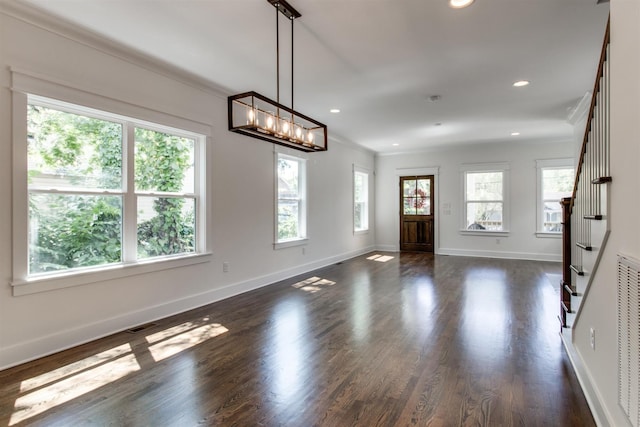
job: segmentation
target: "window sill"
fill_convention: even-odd
[[[508,237],[509,235],[509,231],[499,231],[483,230],[485,231],[479,230],[468,230],[463,229],[459,230],[460,235],[480,236],[503,237]]]
[[[536,237],[540,238],[544,238],[561,239],[562,237],[562,233],[560,232],[536,232]]]
[[[354,230],[354,235],[364,235],[369,233],[369,229],[364,229],[360,230]]]
[[[274,243],[274,250],[277,250],[291,247],[302,246],[307,244],[308,242],[308,238],[302,238],[300,239],[290,240],[279,242]]]
[[[12,282],[13,296],[19,296],[26,295],[84,285],[97,282],[127,277],[142,274],[170,269],[209,262],[212,258],[212,253],[201,253],[150,260],[127,264],[120,264],[87,270],[56,274],[24,280],[16,280]]]

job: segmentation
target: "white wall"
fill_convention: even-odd
[[[584,379],[595,389],[595,397],[604,408],[600,425],[624,426],[629,425],[623,412],[617,403],[617,354],[616,265],[618,252],[640,259],[640,236],[639,217],[640,205],[638,194],[640,183],[640,129],[638,125],[640,114],[640,30],[640,0],[611,0],[611,44],[610,49],[611,101],[611,170],[613,181],[610,185],[610,221],[611,233],[600,264],[593,281],[574,332],[573,343],[584,368]],[[596,332],[595,350],[591,348],[589,334],[592,327]]]
[[[273,250],[274,220],[274,173],[273,146],[269,143],[227,132],[226,95],[167,68],[151,66],[152,62],[112,49],[77,30],[67,29],[37,15],[28,19],[36,24],[24,21],[24,12],[0,8],[0,199],[4,201],[0,206],[0,369],[104,335],[207,303],[299,273],[365,252],[373,248],[376,234],[354,235],[352,229],[352,163],[374,170],[373,153],[345,144],[330,143],[328,152],[309,154],[309,240],[304,255],[300,247]],[[208,194],[213,203],[210,215],[212,262],[24,296],[14,297],[11,290],[12,268],[11,187],[11,84],[9,67],[26,70],[91,93],[210,125],[213,129],[211,162],[208,166]],[[230,272],[222,273],[222,261],[229,262]]]
[[[536,159],[572,158],[573,143],[569,141],[544,144],[529,144],[515,140],[510,144],[501,144],[461,147],[424,152],[393,155],[377,155],[376,160],[376,230],[378,247],[397,250],[399,246],[399,203],[398,186],[400,169],[413,168],[438,168],[436,206],[436,253],[444,254],[561,261],[561,243],[560,239],[536,237]],[[461,234],[462,185],[460,167],[466,163],[490,163],[507,162],[510,166],[510,232],[507,237],[487,236],[473,236]],[[449,215],[442,207],[451,206]]]

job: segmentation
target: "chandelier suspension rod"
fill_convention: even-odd
[[[291,108],[293,111],[294,107],[294,19],[290,17],[291,25]]]
[[[276,6],[276,50],[277,64],[276,68],[277,72],[277,93],[276,99],[277,103],[280,103],[280,62],[279,39],[279,14],[281,12]],[[287,18],[289,18],[291,22],[291,109],[294,109],[294,22],[295,16],[291,16]]]
[[[279,56],[280,58],[279,51],[279,10],[276,6],[276,42],[277,72],[277,95],[276,100],[279,105],[280,102],[280,63]]]

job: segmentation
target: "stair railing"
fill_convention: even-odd
[[[602,185],[611,182],[610,167],[609,124],[609,22],[607,25],[589,112],[578,163],[576,169],[576,175],[572,197],[562,200],[563,212],[563,272],[560,287],[560,321],[562,327],[568,327],[567,314],[575,314],[579,307],[572,306],[572,297],[578,297],[577,276],[584,276],[583,260],[585,253],[594,250],[592,239],[592,221],[602,221],[606,212],[606,200],[603,200],[603,192]]]

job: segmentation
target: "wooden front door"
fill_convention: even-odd
[[[409,251],[434,252],[434,213],[433,209],[434,193],[434,175],[427,176],[414,176],[400,177],[400,247],[401,251]]]

